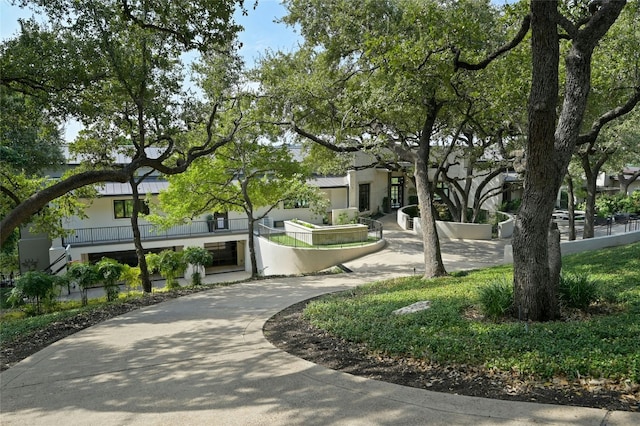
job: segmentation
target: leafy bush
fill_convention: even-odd
[[[503,316],[509,311],[513,304],[513,285],[504,275],[503,277],[494,279],[484,286],[479,288],[479,300],[481,307],[481,309],[485,316],[495,320]]]
[[[158,254],[152,253],[146,255],[146,259],[150,270],[159,272],[166,280],[166,285],[167,289],[173,289],[181,287],[177,281],[177,277],[183,274],[187,268],[187,264],[184,259],[182,253],[171,250],[164,250]]]
[[[587,273],[569,273],[563,272],[560,277],[559,290],[560,300],[567,306],[580,309],[584,309],[597,300],[599,295],[599,291],[597,282],[591,278]]]
[[[128,291],[130,292],[139,288],[141,284],[140,274],[141,272],[139,267],[132,267],[126,264],[123,265],[123,270],[119,279],[123,280]]]
[[[119,291],[119,287],[117,283],[120,279],[121,275],[124,270],[124,266],[115,260],[104,257],[96,265],[97,271],[101,277],[106,295],[109,302],[117,300]]]
[[[192,285],[202,285],[201,276],[201,272],[204,267],[210,264],[212,260],[212,256],[205,248],[199,247],[187,247],[183,252],[183,257],[185,262],[194,266],[194,271],[191,277],[192,279]]]
[[[515,199],[510,201],[506,201],[501,204],[500,209],[502,211],[509,212],[513,213],[518,211],[520,207],[522,199]]]
[[[29,271],[17,278],[15,282],[15,286],[12,290],[10,295],[8,301],[13,306],[20,306],[26,298],[28,302],[35,307],[35,313],[38,315],[42,313],[42,306],[48,307],[55,302],[56,294],[55,290],[58,286],[59,282],[56,277],[47,273],[39,271]]]
[[[452,221],[453,217],[451,213],[446,204],[442,203],[443,202],[434,201],[433,206],[437,215],[437,219],[443,221]]]
[[[596,210],[599,217],[608,217],[618,213],[640,213],[640,191],[634,191],[631,195],[627,196],[623,194],[605,195],[598,196],[595,201]]]
[[[75,282],[79,287],[81,291],[81,297],[82,305],[86,307],[88,300],[88,289],[93,286],[99,283],[102,279],[100,274],[98,271],[96,266],[88,263],[78,262],[73,262],[68,268],[66,276],[70,282]]]
[[[354,224],[357,223],[358,219],[358,214],[357,212],[352,215],[350,215],[346,212],[342,211],[338,216],[336,220],[336,225]]]

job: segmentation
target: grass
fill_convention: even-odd
[[[640,243],[628,246],[574,255],[563,259],[563,270],[573,273],[587,274],[604,287],[599,305],[610,308],[604,313],[593,312],[569,321],[526,324],[516,321],[496,322],[474,318],[467,313],[478,311],[482,286],[512,275],[512,267],[507,265],[429,280],[411,277],[373,283],[347,292],[328,296],[310,303],[304,315],[315,325],[348,340],[365,343],[372,351],[397,356],[407,356],[442,364],[454,363],[511,372],[524,378],[549,379],[553,377],[607,379],[640,383]],[[432,301],[430,310],[401,316],[392,315],[391,311],[422,300]]]

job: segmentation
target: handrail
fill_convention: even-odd
[[[66,254],[68,253],[64,252],[55,260],[49,265],[45,268],[44,267],[43,272],[50,272],[52,267],[62,260],[68,255]],[[65,265],[56,272],[52,273],[55,274],[60,270],[66,266],[66,262]]]
[[[245,218],[227,219],[212,221],[192,221],[182,225],[178,225],[165,229],[152,224],[147,224],[139,225],[140,232],[142,240],[162,239],[170,239],[180,237],[200,236],[215,233],[223,233],[243,231],[248,230],[248,220]],[[63,245],[70,244],[74,245],[85,244],[129,242],[133,241],[133,232],[131,226],[112,226],[110,227],[80,228],[68,230],[68,235],[63,238]]]

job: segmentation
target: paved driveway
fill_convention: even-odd
[[[555,424],[560,425],[640,425],[640,414],[495,400],[436,393],[357,377],[331,370],[294,357],[275,348],[263,337],[262,326],[269,317],[287,306],[310,297],[355,286],[379,276],[412,273],[414,265],[419,268],[421,254],[396,245],[412,236],[394,230],[396,234],[386,250],[347,264],[355,273],[297,278],[279,278],[244,283],[187,296],[126,314],[82,331],[58,342],[0,374],[1,388],[1,425],[380,425],[503,425]],[[493,247],[474,244],[455,255],[460,256],[476,247],[482,254]],[[470,265],[477,262],[456,257],[447,261],[451,270],[460,262]]]

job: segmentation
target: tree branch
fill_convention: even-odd
[[[335,144],[327,141],[297,126],[294,122],[290,122],[293,131],[298,134],[332,151],[337,152],[356,152],[361,150],[366,147],[362,144],[352,147],[342,147]]]
[[[19,205],[21,201],[20,200],[10,189],[3,185],[0,185],[0,192],[4,193],[7,196],[16,204],[14,205]]]
[[[608,123],[632,111],[638,102],[640,102],[640,85],[635,90],[634,94],[630,97],[624,105],[611,109],[596,119],[592,125],[591,129],[586,133],[579,136],[576,145],[580,146],[589,143],[593,143],[597,138],[602,128]]]
[[[478,70],[486,68],[491,62],[504,53],[516,47],[524,38],[530,28],[531,16],[527,14],[523,19],[521,26],[518,32],[512,40],[499,48],[478,64],[473,64],[459,60],[460,54],[461,53],[459,49],[454,46],[452,49],[455,55],[454,62],[454,71],[458,71],[460,68],[470,70]]]
[[[0,245],[4,243],[11,234],[13,230],[26,221],[34,214],[46,205],[50,201],[64,195],[73,190],[92,184],[104,182],[127,182],[137,167],[133,163],[122,169],[116,170],[100,170],[83,172],[72,176],[37,192],[22,202],[4,217],[0,223]]]

